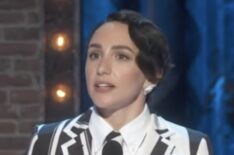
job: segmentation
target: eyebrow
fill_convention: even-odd
[[[129,47],[124,45],[116,45],[111,48],[113,49],[125,49],[133,53],[134,55],[135,53],[135,51]]]
[[[91,44],[87,47],[92,48],[92,47],[95,48],[102,48],[102,46],[101,45],[96,43],[93,43]]]
[[[134,55],[135,53],[135,51],[129,47],[124,45],[115,45],[111,48],[116,50],[121,49],[125,49],[133,53]],[[101,50],[102,46],[100,44],[96,43],[93,43],[91,44],[87,47],[92,48],[100,48]]]

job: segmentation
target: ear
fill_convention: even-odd
[[[155,75],[155,77],[159,80],[156,82],[158,82],[163,78],[164,72],[162,69],[158,69],[158,70]]]

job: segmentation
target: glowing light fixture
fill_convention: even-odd
[[[65,84],[57,84],[52,90],[52,97],[54,101],[61,103],[68,101],[71,97],[72,92],[70,86],[69,86]]]
[[[79,15],[78,17],[80,3],[79,1],[71,0],[43,0],[44,10],[44,26],[45,34],[43,40],[44,40],[45,54],[44,58],[45,68],[45,84],[46,90],[45,103],[45,122],[47,123],[64,120],[65,118],[69,118],[75,115],[79,110],[77,104],[79,104],[78,98],[72,93],[77,89],[73,89],[78,87],[74,79],[77,71],[74,66],[79,62],[78,55],[76,48],[77,43],[73,41],[77,38],[79,34],[77,28],[75,29],[74,25],[78,26],[80,25],[75,24],[79,22]],[[77,100],[78,102],[73,101]]]
[[[70,49],[71,44],[71,40],[69,35],[66,33],[57,33],[53,35],[51,44],[53,49],[60,52],[66,51],[69,47]]]

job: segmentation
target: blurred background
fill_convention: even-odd
[[[170,47],[173,62],[175,66],[168,74],[158,88],[154,90],[149,101],[152,111],[176,123],[205,132],[209,135],[215,155],[234,155],[234,41],[234,0],[205,0],[201,1],[193,0],[67,0],[0,0],[0,7],[0,155],[21,155],[25,154],[34,125],[40,123],[47,123],[57,121],[75,116],[87,110],[92,104],[87,92],[85,85],[84,69],[86,53],[86,47],[90,34],[95,26],[105,19],[108,13],[122,9],[128,9],[135,10],[151,20],[160,27],[167,37]]]

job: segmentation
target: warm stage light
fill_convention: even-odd
[[[65,102],[71,98],[71,93],[72,95],[71,91],[72,92],[70,87],[68,85],[64,84],[57,84],[52,90],[52,97],[54,101],[58,102],[62,103],[60,102]]]
[[[58,36],[56,43],[58,47],[60,47],[64,46],[65,42],[64,36],[60,35],[61,36]]]
[[[70,36],[66,33],[57,33],[53,35],[51,43],[52,44],[52,48],[57,51],[61,52],[67,50],[71,45],[71,41]]]
[[[67,94],[65,94],[67,93],[60,89],[56,91],[57,98],[58,97],[62,98],[66,97]]]

